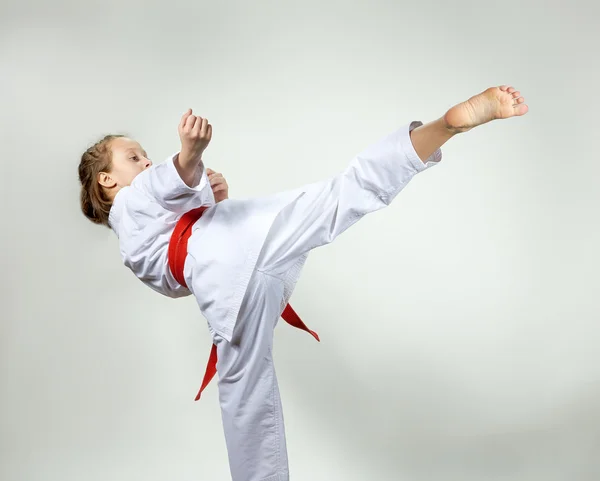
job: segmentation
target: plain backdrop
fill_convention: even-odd
[[[0,9],[0,143],[1,181],[0,474],[1,481],[225,481],[230,479],[215,382],[194,404],[210,348],[209,332],[193,298],[171,300],[146,288],[122,265],[114,233],[87,221],[79,210],[77,168],[83,150],[105,133],[125,133],[139,140],[156,163],[179,149],[178,120],[189,106],[213,123],[214,133],[205,164],[227,176],[231,197],[246,198],[292,188],[338,173],[365,146],[412,120],[433,121],[454,104],[493,85],[512,84],[525,95],[531,110],[526,117],[489,124],[447,143],[442,164],[417,176],[390,207],[366,217],[331,245],[312,252],[291,303],[322,339],[321,344],[281,323],[276,332],[275,357],[283,400],[293,481],[500,481],[597,481],[600,477],[600,324],[598,269],[600,265],[600,166],[598,158],[599,6],[593,1],[450,2],[434,1],[145,1],[135,0],[20,2],[3,0]]]

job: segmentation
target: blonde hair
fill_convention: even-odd
[[[78,170],[81,186],[80,199],[81,209],[84,215],[92,222],[110,227],[108,222],[112,201],[108,196],[98,181],[98,175],[102,172],[110,172],[112,165],[112,153],[110,144],[115,139],[125,137],[122,135],[107,135],[85,151],[82,155]]]

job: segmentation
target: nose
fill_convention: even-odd
[[[146,159],[146,164],[145,162],[144,168],[146,169],[152,166],[152,161],[151,161],[148,159]]]

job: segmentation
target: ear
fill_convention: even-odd
[[[108,189],[115,187],[117,184],[115,180],[108,173],[104,172],[100,172],[97,179],[98,183],[102,186]]]

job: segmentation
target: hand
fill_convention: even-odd
[[[207,168],[206,171],[215,199],[215,202],[218,203],[228,198],[228,185],[225,179],[221,173],[217,173],[211,169]]]
[[[192,115],[192,109],[189,109],[182,117],[178,129],[182,145],[181,156],[185,159],[187,163],[195,162],[199,164],[202,158],[202,154],[209,144],[212,137],[212,128],[207,119],[198,116]]]

